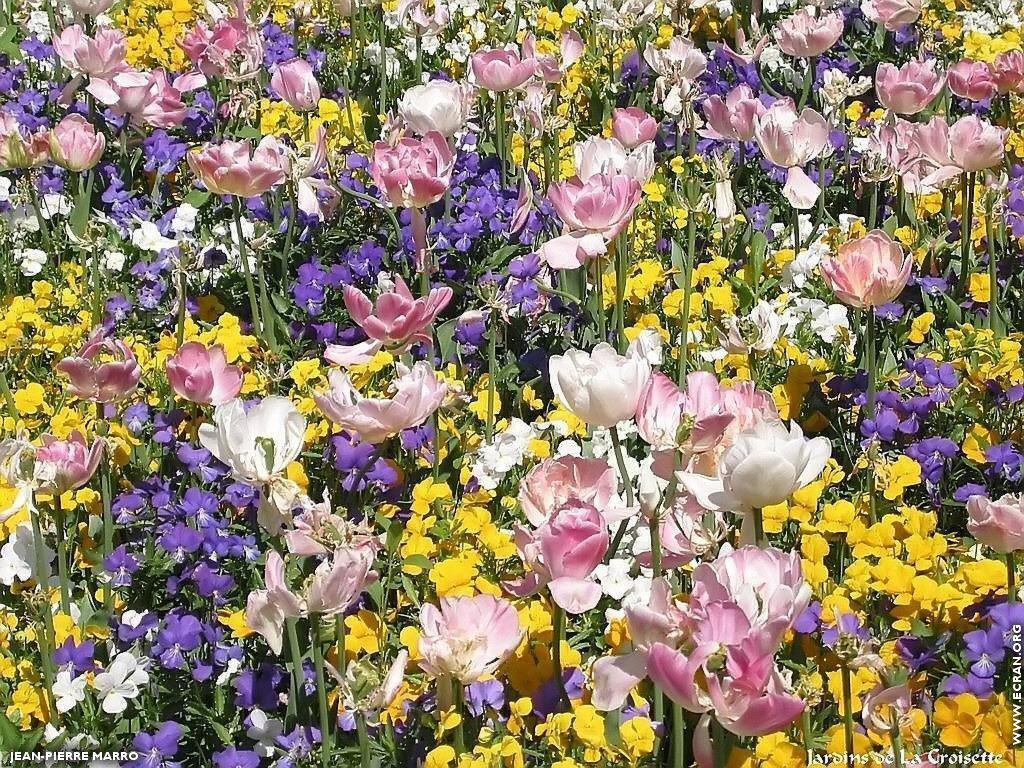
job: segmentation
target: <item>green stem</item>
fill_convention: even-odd
[[[865,413],[867,418],[873,418],[876,410],[877,392],[877,367],[878,363],[876,329],[876,320],[874,307],[869,306],[865,310],[866,314],[865,325],[865,348],[866,364],[868,376]],[[877,496],[874,465],[874,449],[873,445],[869,449],[869,464],[867,470],[869,509],[869,520],[873,525],[877,520]]]
[[[766,539],[764,531],[763,518],[763,510],[760,508],[754,508],[751,513],[753,522],[755,542],[757,546],[762,548],[766,546]]]
[[[310,617],[310,643],[316,676],[320,732],[321,730],[321,758],[323,768],[329,768],[331,764],[331,754],[332,736],[330,732],[330,713],[327,703],[327,697],[324,660],[319,636],[320,624],[320,617],[315,614]]]
[[[711,735],[713,751],[713,758],[714,768],[726,768],[729,758],[731,750],[728,734],[715,717],[711,719]]]
[[[626,234],[620,234],[616,241],[616,262],[615,266],[616,286],[615,302],[616,342],[620,354],[626,350],[625,323],[625,293],[628,265],[628,251]]]
[[[681,705],[674,702],[671,704],[672,726],[672,768],[684,768],[685,764],[685,722]]]
[[[564,610],[553,602],[552,622],[554,634],[552,652],[552,662],[558,691],[561,700],[567,708],[572,706],[565,687],[562,660],[562,644],[565,638],[566,630],[566,616]]]
[[[961,178],[961,201],[962,205],[961,224],[960,283],[961,292],[965,293],[969,284],[970,268],[970,255],[972,240],[972,233],[974,194],[974,173],[962,173]]]
[[[677,381],[681,387],[685,379],[688,366],[688,350],[689,320],[692,290],[692,285],[696,240],[696,224],[694,220],[695,214],[691,207],[687,217],[687,248],[685,256],[683,279],[683,296],[681,324],[680,354]]]
[[[252,273],[248,260],[242,224],[241,203],[237,197],[233,197],[232,202],[238,246],[240,260],[245,280],[253,328],[259,338],[263,339],[263,326],[260,313],[259,305]]]
[[[184,343],[185,324],[187,315],[187,275],[183,265],[178,264],[178,278],[179,300],[176,329],[176,344],[179,349]]]
[[[622,446],[616,427],[612,426],[609,430],[619,472],[624,489],[625,500],[628,507],[633,507],[634,503],[634,497],[632,483],[627,470]]]
[[[292,695],[289,699],[288,709],[297,716],[299,714],[300,706],[304,698],[304,673],[302,661],[302,651],[298,638],[296,619],[286,619],[286,625],[287,637],[292,666]]]
[[[465,732],[464,722],[466,715],[466,709],[464,705],[464,690],[461,681],[454,677],[452,681],[453,689],[453,703],[459,720],[454,730],[454,747],[457,755],[461,755],[466,751]]]
[[[0,395],[2,395],[7,410],[13,422],[11,433],[13,434],[16,430],[15,428],[18,420],[19,412],[4,371],[0,366]]]
[[[893,760],[892,765],[896,768],[902,768],[903,764],[902,759],[903,746],[898,724],[896,725],[891,733],[891,741],[893,753]]]
[[[995,334],[998,328],[998,312],[999,296],[998,273],[998,259],[995,245],[994,228],[992,220],[994,206],[990,201],[986,213],[986,241],[988,260],[989,301],[988,322],[988,327]]]
[[[60,585],[61,609],[64,614],[70,615],[70,599],[68,565],[68,548],[66,534],[66,523],[60,495],[61,494],[54,492],[54,519],[56,531],[57,545],[58,570]]]
[[[485,434],[486,442],[490,443],[493,437],[495,424],[496,372],[498,321],[497,311],[492,311],[489,319],[488,362],[488,390],[487,421],[485,427]]]
[[[360,768],[371,768],[371,753],[370,742],[366,723],[365,714],[361,712],[357,712],[355,716],[360,755]]]
[[[1013,551],[1005,554],[1007,577],[1007,602],[1011,604],[1017,602],[1016,588],[1015,559]]]
[[[36,571],[35,575],[42,598],[42,608],[44,628],[39,640],[42,667],[47,696],[48,706],[52,708],[53,718],[57,717],[52,693],[54,677],[52,655],[55,639],[55,630],[48,592],[49,588],[47,581],[48,568],[44,552],[45,543],[43,538],[38,511],[33,502],[29,505],[33,539]]]
[[[852,698],[852,687],[850,671],[849,667],[845,663],[840,667],[844,716],[844,736],[845,748],[848,758],[854,755],[854,736],[853,721]]]
[[[804,747],[806,752],[807,766],[813,765],[814,761],[812,723],[810,707],[805,705],[802,715],[801,726]]]

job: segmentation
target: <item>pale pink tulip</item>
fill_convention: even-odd
[[[35,475],[41,479],[40,489],[51,493],[62,494],[82,487],[92,478],[100,462],[105,445],[103,440],[95,440],[90,447],[80,432],[74,431],[67,440],[60,440],[48,434],[41,436],[43,445],[36,450],[35,457],[36,462]]]
[[[419,426],[441,405],[447,393],[447,386],[436,378],[434,371],[426,361],[417,361],[411,369],[395,382],[395,392],[391,398],[364,398],[352,385],[344,372],[335,370],[329,374],[330,390],[314,398],[323,413],[333,422],[343,429],[357,434],[362,441],[377,444],[407,428]]]
[[[476,97],[476,89],[466,83],[441,80],[433,80],[407,89],[399,102],[398,111],[407,126],[416,134],[424,136],[432,132],[437,132],[446,137],[451,137],[463,129],[472,114]]]
[[[479,85],[489,91],[496,93],[508,91],[525,84],[536,73],[537,63],[533,58],[521,58],[520,53],[513,50],[499,49],[487,49],[478,51],[471,56],[470,65],[476,81]]]
[[[348,547],[342,546],[334,551],[331,559],[321,562],[315,570],[306,589],[306,613],[327,616],[334,616],[345,611],[353,605],[366,588],[377,581],[378,574],[372,569],[374,558],[374,549],[370,547]]]
[[[1007,494],[995,500],[991,500],[981,495],[970,496],[967,505],[968,518],[967,529],[975,539],[997,552],[1003,554],[1024,550],[1024,496]]]
[[[431,344],[432,338],[429,328],[448,304],[454,292],[448,286],[432,288],[426,297],[414,298],[402,277],[396,276],[394,289],[379,295],[375,303],[355,286],[345,286],[344,302],[352,318],[368,336],[369,340],[353,346],[329,345],[324,357],[331,362],[346,366],[368,361],[378,351],[385,348],[399,355],[415,343]]]
[[[560,42],[560,51],[558,56],[538,54],[535,49],[536,39],[532,33],[527,33],[521,47],[521,57],[523,61],[534,61],[536,66],[535,73],[541,77],[545,82],[554,84],[560,82],[566,69],[580,59],[584,49],[584,43],[579,33],[571,29],[567,29],[562,35]]]
[[[506,600],[482,594],[471,597],[441,598],[439,608],[426,602],[420,610],[421,633],[419,638],[420,668],[433,677],[453,677],[465,686],[494,673],[517,648],[524,634],[514,607]]]
[[[780,49],[788,55],[801,58],[817,57],[831,49],[843,34],[844,22],[842,14],[837,11],[819,16],[814,7],[805,7],[778,23],[775,36]]]
[[[111,27],[99,27],[93,37],[88,36],[80,25],[75,24],[64,28],[59,36],[54,38],[53,46],[63,65],[74,72],[92,77],[105,79],[127,68],[125,61],[126,49],[126,40],[122,32]]]
[[[271,549],[267,554],[265,565],[265,589],[252,591],[248,596],[245,617],[247,626],[265,638],[272,651],[279,656],[283,645],[283,629],[286,620],[302,617],[305,607],[302,599],[288,588],[285,578],[284,561],[276,550]]]
[[[594,136],[576,144],[574,154],[577,178],[582,182],[587,182],[591,177],[599,175],[611,176],[622,175],[636,180],[641,186],[647,183],[653,175],[656,167],[653,142],[646,142],[630,150],[615,138],[607,138]]]
[[[887,31],[894,32],[916,21],[920,17],[923,4],[921,0],[868,0],[860,5],[865,16],[874,22],[882,25]]]
[[[91,78],[86,90],[98,101],[119,116],[129,115],[133,121],[137,121],[142,112],[156,97],[155,83],[150,73],[127,68],[116,72],[105,78]]]
[[[755,120],[765,113],[766,108],[750,87],[745,84],[740,84],[729,91],[724,99],[716,95],[709,98],[702,104],[709,127],[703,130],[702,134],[710,138],[721,140],[748,141],[754,138]]]
[[[724,410],[733,416],[733,421],[726,431],[723,443],[730,446],[737,434],[752,428],[763,422],[779,420],[779,414],[771,393],[757,388],[752,381],[740,381],[723,391]]]
[[[555,603],[572,615],[583,613],[595,607],[602,594],[600,586],[588,577],[602,561],[610,543],[607,525],[599,512],[591,505],[574,499],[562,507],[538,533],[538,544],[549,578],[547,586]]]
[[[70,171],[81,172],[92,168],[100,161],[106,145],[105,135],[97,133],[93,125],[81,115],[72,114],[65,116],[50,132],[50,148],[51,156],[56,164]]]
[[[141,378],[141,368],[130,348],[120,340],[105,338],[101,330],[92,335],[85,345],[75,355],[63,358],[56,369],[70,378],[69,390],[78,398],[106,404],[121,401],[135,390]]]
[[[843,244],[834,257],[828,258],[820,265],[826,282],[840,300],[849,306],[861,309],[877,307],[892,301],[900,294],[907,283],[913,267],[913,258],[883,231],[875,229],[865,236]]]
[[[262,66],[264,49],[261,32],[247,19],[245,2],[238,2],[232,15],[221,18],[211,27],[201,20],[184,36],[179,45],[199,72],[208,77],[230,75],[236,78],[250,77],[259,72]]]
[[[549,200],[567,228],[574,233],[596,233],[609,240],[621,232],[629,222],[641,195],[640,184],[635,179],[622,175],[595,174],[584,182],[577,178],[554,184],[548,190]]]
[[[922,153],[936,168],[922,182],[928,185],[939,186],[963,173],[972,173],[989,169],[1002,163],[1005,155],[1004,145],[1007,133],[1006,129],[997,127],[971,114],[960,119],[950,127],[943,117],[934,117],[929,123],[917,125],[916,142]]]
[[[180,126],[188,115],[188,108],[183,100],[183,95],[206,85],[206,77],[196,72],[180,75],[171,80],[164,69],[156,69],[151,74],[151,83],[150,98],[139,114],[133,115],[133,121],[157,128],[170,128]]]
[[[802,167],[820,156],[828,144],[829,134],[828,124],[822,116],[814,110],[806,108],[798,114],[792,101],[787,99],[777,100],[763,115],[755,116],[754,133],[758,144],[767,159],[776,165],[788,169],[783,194],[792,206],[799,210],[806,210],[814,204],[821,192],[820,187],[807,176]]]
[[[270,84],[275,93],[290,106],[294,109],[300,111],[311,111],[318,107],[321,94],[320,87],[311,66],[305,59],[296,58],[276,66]]]
[[[862,723],[875,733],[884,734],[889,734],[901,728],[901,724],[911,710],[911,693],[906,683],[887,687],[879,684],[864,696],[862,704]]]
[[[599,342],[590,353],[570,347],[564,355],[552,355],[549,361],[549,373],[552,388],[556,398],[579,418],[595,426],[613,427],[621,421],[632,418],[651,373],[650,364],[641,356],[632,354],[620,355],[607,342]]]
[[[914,115],[925,109],[943,89],[946,77],[937,71],[935,59],[924,61],[913,60],[898,68],[887,62],[879,65],[876,71],[875,86],[879,101],[885,107],[900,115]]]
[[[90,16],[94,18],[103,14],[113,6],[116,0],[68,0],[68,5],[76,16]]]
[[[450,185],[452,171],[454,166],[454,156],[444,136],[432,130],[421,139],[404,138],[394,145],[381,141],[375,142],[371,172],[374,182],[386,195],[393,206],[422,208],[441,199]]]
[[[628,149],[632,149],[656,138],[658,130],[658,122],[642,109],[635,107],[617,108],[613,110],[612,119],[612,135]]]
[[[657,451],[699,453],[711,450],[717,445],[734,417],[726,411],[722,390],[716,376],[706,372],[692,372],[687,375],[686,389],[682,390],[668,377],[661,373],[655,373],[650,379],[637,407],[636,420],[639,435]]]
[[[198,342],[187,342],[174,355],[167,360],[165,367],[169,383],[176,394],[191,402],[216,406],[222,405],[236,397],[241,388],[243,379],[242,371],[236,366],[227,364],[223,347],[216,345],[209,348]]]
[[[600,511],[608,525],[620,520],[628,513],[617,497],[617,479],[614,471],[608,463],[600,459],[563,456],[555,459],[546,459],[535,467],[520,481],[518,498],[523,512],[530,523],[539,528],[549,521],[559,509],[573,500],[590,504]]]
[[[286,177],[287,163],[283,148],[274,137],[268,136],[262,139],[254,150],[248,141],[224,141],[218,144],[209,144],[188,154],[187,158],[189,166],[198,178],[210,192],[220,195],[231,195],[244,198],[256,197],[284,182]]]
[[[990,67],[987,63],[965,59],[953,65],[947,72],[948,85],[951,91],[959,97],[973,101],[980,101],[990,98],[996,94],[998,89]]]
[[[1000,53],[995,58],[992,65],[993,77],[1000,93],[1024,93],[1024,53],[1020,50],[1012,50]]]
[[[30,135],[21,127],[17,120],[10,112],[0,110],[0,170],[23,169],[41,165],[49,159],[49,132],[44,129]]]

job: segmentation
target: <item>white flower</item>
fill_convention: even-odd
[[[0,584],[9,587],[17,581],[23,582],[34,578],[35,564],[35,550],[32,531],[30,525],[26,522],[17,527],[0,551]],[[44,545],[44,562],[49,563],[55,554]],[[43,576],[45,581],[49,580],[49,572]]]
[[[137,229],[132,232],[131,239],[132,243],[140,249],[158,254],[177,247],[177,241],[163,236],[160,232],[156,224],[150,221],[140,221]]]
[[[275,741],[283,732],[284,728],[281,721],[270,717],[258,707],[251,711],[248,719],[249,727],[247,731],[247,736],[257,742],[254,750],[263,757],[269,757],[275,753]]]
[[[14,253],[15,260],[19,262],[22,274],[27,277],[31,277],[39,274],[47,261],[47,255],[45,251],[35,248],[17,249]]]
[[[97,675],[92,683],[101,698],[103,711],[109,714],[118,714],[127,710],[128,700],[139,697],[141,686],[149,683],[149,676],[144,664],[130,652],[121,652],[105,671]]]
[[[189,233],[194,230],[198,213],[198,209],[183,201],[176,209],[170,227],[175,233]]]
[[[632,561],[622,558],[614,558],[606,564],[602,563],[594,569],[594,576],[604,593],[618,602],[633,588],[633,578],[629,575]]]
[[[69,667],[64,667],[57,675],[54,681],[52,692],[56,699],[56,706],[59,712],[64,713],[68,712],[84,700],[87,680],[85,675],[73,676],[73,670]]]
[[[806,440],[798,424],[792,423],[788,431],[782,421],[762,421],[752,428],[741,432],[719,461],[719,477],[715,478],[690,472],[682,473],[681,478],[684,485],[706,509],[742,512],[782,503],[795,491],[814,481],[821,473],[831,455],[831,443],[825,436]]]
[[[450,138],[463,128],[471,116],[475,100],[475,90],[469,84],[439,80],[435,80],[408,89],[403,95],[399,103],[399,113],[406,123],[416,134],[423,135],[432,131],[437,131]]]
[[[482,487],[488,490],[494,490],[509,471],[522,463],[534,434],[533,428],[518,418],[513,418],[507,428],[499,434],[489,443],[483,444],[478,451],[472,472]]]
[[[634,416],[638,401],[651,374],[650,364],[640,356],[620,356],[608,343],[600,342],[590,354],[578,349],[569,349],[565,355],[553,355],[549,362],[552,388],[558,400],[578,417],[594,426],[611,427]]]
[[[73,208],[71,200],[67,197],[58,193],[49,193],[43,195],[40,201],[40,207],[43,218],[49,220],[58,215],[65,216],[69,215]]]
[[[126,261],[126,257],[124,253],[119,250],[113,249],[109,249],[104,252],[103,257],[103,267],[106,272],[111,273],[119,273],[123,268]]]

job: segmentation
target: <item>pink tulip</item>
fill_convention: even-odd
[[[110,109],[119,116],[130,115],[135,122],[156,96],[153,78],[150,73],[126,68],[105,78],[91,78],[86,90],[99,102]]]
[[[751,429],[763,422],[780,420],[772,393],[757,388],[752,381],[741,381],[723,391],[723,402],[725,411],[733,416],[733,421],[728,428],[723,442],[730,445],[734,436],[740,432]]]
[[[595,607],[602,595],[600,586],[588,578],[601,562],[609,546],[609,537],[607,525],[601,515],[592,505],[578,501],[569,501],[539,532],[539,548],[549,575],[547,586],[555,603],[571,614],[583,613]]]
[[[982,495],[974,495],[970,497],[967,504],[968,520],[967,529],[975,539],[999,553],[1005,554],[1024,550],[1024,496],[1007,494],[993,501]]]
[[[744,83],[731,89],[724,99],[716,95],[709,98],[704,102],[703,107],[709,127],[702,132],[706,136],[720,140],[749,141],[754,138],[755,120],[765,114],[766,108],[750,87]]]
[[[887,31],[894,32],[916,21],[920,17],[923,4],[921,0],[869,0],[862,3],[861,8],[865,16],[874,22],[882,25]]]
[[[821,267],[825,281],[843,303],[856,308],[878,307],[894,300],[907,284],[913,265],[913,259],[883,231],[875,229],[862,238],[847,242],[840,247],[836,256],[825,260]]]
[[[763,115],[755,117],[754,134],[758,144],[767,159],[776,165],[788,169],[783,194],[792,206],[799,210],[806,210],[814,204],[821,190],[801,168],[821,155],[828,143],[829,127],[824,118],[814,110],[806,108],[798,114],[792,101],[784,99],[776,101]]]
[[[692,372],[688,374],[685,392],[679,389],[674,382],[662,373],[655,373],[650,379],[637,407],[636,418],[638,432],[655,450],[669,452],[669,474],[672,470],[671,459],[675,452],[698,453],[713,450],[734,418],[725,410],[723,392],[715,375],[707,372]]]
[[[554,517],[558,510],[573,500],[590,504],[600,511],[607,524],[612,524],[622,519],[628,512],[617,498],[617,479],[614,471],[607,462],[597,459],[564,456],[554,459],[547,459],[536,466],[520,481],[518,498],[523,512],[530,523],[538,529]]]
[[[397,354],[404,352],[414,343],[432,344],[432,337],[428,330],[448,304],[454,292],[448,286],[432,288],[426,297],[414,298],[402,277],[396,276],[394,289],[381,294],[374,303],[361,291],[353,286],[345,286],[344,302],[352,318],[369,337],[369,341],[350,346],[329,345],[325,354],[327,361],[346,366],[368,361],[380,349],[387,349]]]
[[[441,598],[439,608],[425,602],[420,611],[421,634],[419,639],[420,667],[434,678],[451,677],[466,686],[494,673],[517,648],[524,634],[514,607],[506,600],[483,594],[471,597]]]
[[[80,488],[86,484],[94,474],[100,462],[104,448],[104,440],[95,440],[90,447],[81,433],[75,430],[67,440],[60,440],[48,434],[41,437],[43,445],[36,450],[36,477],[45,478],[39,489],[56,494],[61,494]]]
[[[909,62],[898,68],[890,63],[880,64],[876,71],[875,86],[879,101],[885,107],[900,115],[914,115],[925,109],[943,89],[946,78],[936,70],[936,61],[931,59],[923,62],[915,60]]]
[[[787,553],[773,547],[746,546],[735,550],[726,543],[714,561],[697,566],[692,575],[693,585],[689,612],[699,621],[715,603],[730,602],[736,604],[743,612],[751,627],[765,631],[766,636],[780,642],[784,634],[810,602],[811,590],[803,578],[801,557],[797,551]]]
[[[203,75],[193,72],[178,76],[171,80],[163,69],[156,69],[151,74],[151,82],[150,99],[138,114],[133,116],[133,121],[137,123],[141,122],[156,128],[170,128],[180,126],[188,115],[188,109],[183,100],[183,95],[206,85],[206,79]]]
[[[911,693],[906,683],[898,685],[886,687],[880,683],[864,696],[862,704],[862,721],[872,732],[882,734],[889,734],[901,728],[901,724],[911,709]]]
[[[0,170],[23,169],[41,165],[49,159],[49,132],[44,130],[29,135],[10,112],[0,111]]]
[[[659,518],[658,529],[662,566],[666,568],[677,568],[703,557],[715,549],[727,531],[722,512],[705,510],[691,494],[678,494],[669,510]],[[651,567],[652,560],[650,548],[635,550],[637,561],[642,567]],[[672,466],[665,462],[669,471],[661,473],[661,477],[670,477]],[[644,511],[649,515],[651,508],[645,507]]]
[[[310,65],[305,59],[296,58],[277,66],[271,79],[270,84],[275,93],[295,110],[302,111],[309,111],[318,108],[321,93],[319,84]]]
[[[838,11],[819,16],[813,7],[805,7],[778,23],[775,36],[780,49],[788,55],[801,58],[809,58],[818,56],[832,48],[842,35],[844,28],[844,20],[842,14]]]
[[[86,16],[97,17],[103,14],[113,6],[116,0],[68,0],[68,5],[76,16]]]
[[[923,180],[936,170],[939,166],[924,154],[918,139],[919,133],[918,125],[898,117],[892,122],[881,126],[869,139],[867,154],[880,162],[887,173],[897,173],[905,189],[912,194],[918,194],[923,191]]]
[[[254,150],[248,141],[224,141],[218,144],[207,144],[201,149],[190,152],[187,157],[190,168],[209,191],[219,195],[232,195],[244,198],[256,197],[284,182],[286,177],[287,161],[283,148],[275,138],[268,136],[263,138]]]
[[[1000,93],[1024,93],[1024,52],[1017,50],[1001,52],[995,58],[992,65],[992,74]]]
[[[377,581],[378,575],[372,568],[374,559],[374,549],[370,547],[356,547],[342,546],[335,550],[330,560],[323,561],[315,570],[308,584],[306,595],[306,613],[327,616],[334,616],[345,611],[354,604],[365,589]]]
[[[545,82],[554,84],[560,82],[566,69],[580,59],[584,49],[584,44],[581,36],[575,30],[568,29],[561,35],[559,56],[537,54],[535,47],[537,38],[531,33],[527,33],[521,47],[521,60],[535,62],[535,73],[541,77]]]
[[[599,658],[593,665],[594,686],[591,704],[600,711],[610,711],[623,706],[631,690],[647,677],[648,652],[655,643],[675,643],[679,638],[677,625],[679,621],[671,596],[671,587],[662,577],[652,583],[650,600],[646,606],[632,605],[624,607],[632,650],[624,654]]]
[[[574,154],[577,177],[581,182],[587,182],[592,176],[599,175],[613,176],[622,175],[634,179],[642,186],[650,180],[655,171],[654,146],[653,142],[646,142],[631,150],[627,150],[617,139],[594,136],[576,144]]]
[[[632,149],[656,138],[658,130],[658,122],[642,109],[635,107],[628,108],[617,108],[613,110],[612,121],[612,128],[613,136],[617,139],[628,149]]]
[[[502,49],[486,49],[478,51],[471,56],[470,65],[476,82],[482,87],[491,92],[498,93],[517,88],[527,82],[536,73],[537,63],[533,58],[523,59],[517,51]]]
[[[141,378],[141,368],[129,347],[121,341],[105,338],[100,330],[93,335],[76,355],[64,358],[57,366],[57,370],[70,377],[70,391],[78,398],[106,404],[121,401],[135,390]]]
[[[358,435],[362,441],[377,444],[405,429],[422,424],[442,403],[447,393],[447,386],[436,378],[435,373],[427,362],[419,361],[396,382],[394,395],[389,398],[364,398],[355,390],[344,372],[335,370],[329,376],[330,388],[327,392],[314,398],[323,413],[333,422],[342,428]]]
[[[607,241],[619,234],[629,222],[641,196],[641,186],[635,179],[622,175],[595,174],[584,182],[576,178],[551,185],[548,191],[549,200],[569,231],[574,233],[599,234]]]
[[[222,346],[216,345],[208,348],[199,342],[187,342],[166,363],[166,371],[169,383],[176,394],[191,402],[208,405],[219,406],[235,398],[241,389],[243,378],[242,371],[236,366],[227,364]]]
[[[67,26],[53,41],[53,46],[63,65],[77,73],[103,79],[108,78],[125,69],[126,41],[122,32],[110,27],[100,27],[92,38],[88,36],[79,24]]]
[[[432,130],[421,139],[403,138],[395,146],[382,141],[375,142],[371,172],[374,182],[387,196],[392,205],[397,207],[422,208],[441,199],[449,187],[455,159],[444,136]]]
[[[973,101],[981,101],[990,98],[996,94],[998,89],[989,65],[983,62],[964,59],[953,65],[947,72],[948,83],[951,91],[959,97]]]
[[[198,71],[208,77],[230,75],[251,75],[261,69],[263,57],[263,46],[261,34],[250,22],[245,13],[245,4],[239,1],[233,15],[221,18],[211,27],[201,20],[181,39],[180,46]]]
[[[921,152],[937,168],[922,181],[926,184],[937,186],[964,173],[978,172],[1002,164],[1005,154],[1004,145],[1006,138],[1006,129],[999,128],[971,115],[960,118],[953,126],[949,126],[943,117],[934,117],[929,123],[917,125],[916,140]]]
[[[280,655],[283,644],[283,629],[286,620],[298,618],[303,615],[305,607],[302,599],[288,588],[285,578],[284,561],[276,550],[271,549],[266,556],[265,569],[265,589],[252,591],[248,597],[245,618],[248,627],[263,636],[274,653]]]
[[[99,161],[107,144],[104,135],[96,132],[92,124],[85,118],[77,114],[72,114],[63,118],[52,130],[50,136],[50,148],[51,156],[56,164],[70,171],[81,172],[94,167]]]

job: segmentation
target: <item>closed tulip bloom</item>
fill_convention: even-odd
[[[618,520],[626,513],[617,497],[617,480],[614,470],[606,461],[599,459],[563,456],[558,458],[546,459],[529,471],[519,484],[519,502],[525,516],[532,525],[539,528],[549,521],[557,511],[573,499],[590,504],[600,511],[606,522],[610,524]]]
[[[47,434],[42,436],[42,446],[35,451],[35,467],[34,474],[41,490],[56,494],[62,494],[82,487],[92,478],[100,462],[105,445],[103,440],[94,440],[91,447],[80,432],[75,431],[64,441]]]
[[[993,501],[982,495],[975,495],[970,497],[967,504],[968,519],[967,528],[971,535],[978,541],[999,553],[1006,554],[1024,550],[1024,495],[1015,495],[1007,494]]]
[[[942,90],[945,84],[945,77],[937,71],[935,59],[924,61],[913,60],[898,68],[894,64],[886,63],[880,64],[876,70],[875,85],[879,101],[885,107],[900,115],[914,115],[925,109]]]
[[[24,131],[12,113],[4,111],[0,113],[0,169],[4,170],[29,168],[43,164],[49,159],[50,139],[49,132],[42,130],[32,134]]]
[[[64,28],[59,36],[54,38],[53,46],[63,65],[77,73],[96,78],[106,78],[126,69],[126,40],[122,32],[110,27],[99,27],[93,37],[88,36],[80,25],[74,24]]]
[[[874,22],[882,25],[887,31],[894,32],[916,21],[920,17],[923,5],[922,0],[869,0],[862,3],[861,7],[866,17]]]
[[[825,260],[821,267],[825,281],[843,303],[856,308],[871,308],[880,306],[896,299],[908,282],[913,266],[913,258],[884,231],[875,229],[865,236],[843,244],[836,255]]]
[[[572,499],[540,530],[537,537],[539,549],[548,574],[547,586],[555,603],[568,613],[577,614],[585,612],[596,606],[602,594],[600,586],[589,578],[594,570],[602,561],[610,543],[607,524],[599,512],[590,504]]]
[[[470,597],[441,598],[439,607],[425,602],[420,611],[421,634],[419,639],[420,667],[429,675],[436,678],[448,676],[468,685],[494,673],[517,648],[522,638],[523,632],[516,609],[506,600],[483,594]]]
[[[50,148],[51,156],[56,164],[70,171],[80,172],[93,168],[99,161],[105,149],[106,141],[103,133],[98,133],[90,122],[80,115],[74,114],[64,117],[50,132]]]
[[[312,68],[307,60],[300,58],[296,58],[278,65],[275,69],[270,81],[271,87],[277,95],[295,110],[304,112],[314,110],[318,107],[321,95],[320,87]]]
[[[121,341],[106,338],[100,333],[95,333],[76,355],[64,358],[57,366],[57,370],[70,377],[70,391],[79,398],[105,404],[121,401],[135,391],[141,378],[141,368],[129,347]]]
[[[612,129],[613,135],[626,149],[632,149],[656,138],[658,130],[658,122],[645,111],[637,107],[617,108],[613,110],[612,119]]]
[[[287,161],[283,148],[275,138],[268,136],[262,139],[254,150],[248,141],[224,141],[218,144],[208,144],[199,150],[194,150],[187,155],[188,164],[199,179],[210,192],[220,195],[231,195],[243,198],[255,197],[286,181]]]
[[[288,398],[277,396],[268,396],[246,411],[241,400],[235,399],[216,408],[212,423],[204,423],[198,428],[199,443],[228,467],[235,479],[252,484],[265,484],[282,477],[288,466],[297,458],[303,447],[306,421]]]
[[[429,132],[422,139],[404,138],[394,145],[379,140],[374,146],[371,173],[375,184],[385,193],[391,204],[397,207],[411,207],[422,208],[441,199],[450,185],[452,171],[454,166],[454,157],[444,136],[438,132]]]
[[[1024,92],[1024,52],[1016,50],[1002,52],[996,56],[992,64],[992,74],[1000,93],[1019,93]]]
[[[749,141],[753,139],[756,119],[764,114],[767,109],[749,86],[745,84],[740,84],[729,91],[724,99],[717,95],[709,97],[703,104],[704,114],[709,126],[702,133],[711,138],[722,140]]]
[[[586,181],[576,178],[552,185],[547,192],[551,203],[567,228],[574,232],[600,234],[605,240],[609,240],[621,232],[629,222],[641,195],[641,185],[636,179],[623,175],[611,175],[599,173],[589,177]]]
[[[488,49],[475,52],[469,61],[476,82],[486,90],[496,93],[504,92],[521,86],[533,77],[537,68],[537,61],[532,58],[523,59],[517,51],[502,49]]]
[[[187,342],[167,361],[165,367],[169,383],[176,394],[191,402],[216,406],[223,405],[237,396],[242,386],[243,374],[237,366],[227,364],[223,347],[216,345],[209,348],[198,342]]]
[[[953,65],[947,72],[947,79],[950,90],[959,97],[973,101],[980,101],[991,98],[999,91],[990,67],[987,63],[965,59]]]
[[[783,193],[792,206],[799,210],[806,210],[814,204],[821,190],[805,173],[801,167],[820,156],[828,144],[829,134],[828,124],[820,114],[807,107],[798,114],[792,101],[785,99],[776,102],[762,114],[755,118],[754,134],[758,144],[765,156],[774,164],[787,169],[787,175]]]
[[[419,426],[441,405],[447,393],[447,386],[437,378],[431,366],[425,361],[419,361],[395,382],[395,392],[391,398],[364,398],[353,386],[344,372],[336,370],[329,374],[330,390],[314,398],[321,411],[336,425],[359,436],[362,441],[377,444],[407,428]]]
[[[555,355],[550,358],[549,368],[552,388],[557,399],[577,416],[592,426],[612,427],[621,421],[632,419],[651,373],[650,365],[639,356],[621,356],[609,344],[601,342],[589,353],[576,349],[569,349],[565,355]]]
[[[454,292],[448,286],[432,288],[427,296],[415,299],[402,277],[396,276],[394,289],[380,294],[374,303],[359,289],[350,285],[344,288],[344,302],[352,318],[368,336],[369,340],[352,346],[328,345],[325,356],[329,361],[345,366],[367,361],[382,348],[397,354],[404,352],[414,343],[430,344],[433,338],[428,330],[448,304]]]
[[[472,113],[474,104],[475,90],[469,84],[442,80],[433,80],[426,83],[414,86],[406,90],[399,103],[398,112],[408,127],[415,133],[421,136],[436,132],[449,139],[464,128]]]
[[[575,145],[574,156],[578,180],[585,182],[598,175],[610,176],[623,175],[634,179],[641,185],[646,184],[653,175],[655,169],[654,146],[652,142],[645,143],[631,150],[627,150],[625,146],[615,138],[592,137]]]
[[[741,512],[771,506],[785,501],[791,494],[819,477],[831,455],[831,442],[823,436],[807,440],[798,425],[793,423],[788,431],[782,422],[765,421],[738,435],[719,461],[717,478],[690,472],[682,474],[683,484],[705,508]]]
[[[844,27],[843,15],[837,11],[819,16],[813,7],[805,7],[780,22],[775,33],[776,40],[781,50],[791,56],[802,58],[816,57],[832,48],[842,35]]]
[[[103,14],[113,6],[116,0],[67,0],[68,5],[76,16],[90,16],[94,18]]]

